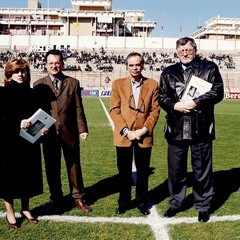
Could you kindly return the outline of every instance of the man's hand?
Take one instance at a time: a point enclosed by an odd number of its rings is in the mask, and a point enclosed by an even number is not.
[[[80,139],[83,140],[87,140],[88,136],[88,133],[84,132],[85,133],[80,133]]]
[[[127,134],[127,138],[132,141],[132,140],[136,140],[136,132],[135,131],[131,131],[129,130]]]
[[[181,100],[181,101],[176,103],[174,106],[174,110],[184,113],[188,113],[193,110],[196,106],[196,103],[192,100]]]
[[[146,134],[148,131],[146,127],[141,128],[143,129],[139,129],[135,131],[136,133],[136,139],[139,139],[137,140],[141,139],[142,135]]]
[[[184,102],[185,106],[190,110],[194,109],[196,106],[196,104],[193,100],[189,99],[187,100],[182,100],[180,101]]]
[[[146,127],[142,127],[144,128],[133,131],[128,131],[127,138],[130,140],[140,140],[142,135],[144,135],[148,131]]]

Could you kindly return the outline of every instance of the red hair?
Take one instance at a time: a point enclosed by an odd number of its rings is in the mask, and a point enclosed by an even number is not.
[[[26,60],[22,59],[15,58],[11,59],[6,63],[6,64],[4,72],[5,76],[4,80],[4,84],[5,86],[9,84],[9,80],[10,80],[14,72],[21,70],[25,70],[26,72],[26,79],[25,83],[28,84],[30,84],[31,79],[30,72],[30,68]]]

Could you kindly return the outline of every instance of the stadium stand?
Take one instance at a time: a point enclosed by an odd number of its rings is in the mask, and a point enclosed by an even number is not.
[[[64,72],[69,75],[78,79],[82,88],[89,90],[111,90],[111,83],[113,80],[127,75],[125,64],[125,59],[130,50],[124,52],[120,49],[116,50],[113,52],[103,48],[98,49],[100,50],[92,49],[86,50],[63,51],[65,59],[65,65]],[[207,52],[199,53],[201,57],[215,62],[219,66],[224,82],[226,92],[240,92],[240,56],[239,56],[233,52],[227,54]],[[145,69],[143,74],[154,79],[159,80],[161,72],[165,67],[178,61],[174,51],[155,51],[151,50],[147,51],[146,50],[141,52],[145,60]],[[46,74],[45,70],[44,53],[39,52],[37,53],[30,52],[30,53],[19,51],[19,52],[7,50],[0,52],[0,78],[3,79],[3,74],[4,66],[7,60],[12,57],[24,57],[29,61],[31,68],[32,83]]]

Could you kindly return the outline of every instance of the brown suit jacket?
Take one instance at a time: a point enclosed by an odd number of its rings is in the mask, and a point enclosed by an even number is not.
[[[138,104],[137,108],[144,112],[132,110],[129,106],[132,100],[130,97],[132,94],[132,88],[131,83],[129,78],[123,78],[113,81],[112,86],[112,91],[110,101],[110,115],[115,125],[113,141],[115,146],[124,146],[126,147],[131,145],[131,141],[126,137],[121,134],[124,127],[128,127],[129,130],[135,130],[140,129],[145,126],[149,132],[143,136],[141,140],[137,141],[140,147],[151,147],[153,143],[153,130],[157,122],[160,112],[160,107],[158,103],[158,84],[156,80],[145,78],[143,76],[143,81],[140,92]]]
[[[79,144],[79,134],[84,132],[88,132],[88,128],[83,106],[82,102],[80,85],[78,80],[74,78],[63,75],[63,77],[60,88],[58,94],[55,93],[53,85],[49,75],[43,78],[42,78],[35,82],[33,86],[37,93],[41,98],[41,107],[46,111],[50,113],[52,117],[56,119],[55,126],[57,133],[60,129],[63,140],[67,143],[73,146],[76,146],[76,144]]]

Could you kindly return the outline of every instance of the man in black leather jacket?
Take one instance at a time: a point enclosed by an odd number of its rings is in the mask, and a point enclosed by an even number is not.
[[[164,130],[165,136],[168,143],[168,184],[170,195],[169,208],[164,215],[166,217],[171,217],[177,214],[181,210],[182,204],[186,194],[187,184],[187,166],[188,150],[190,147],[191,153],[194,181],[193,186],[194,204],[199,214],[197,219],[201,222],[207,222],[210,217],[209,210],[213,192],[212,167],[212,142],[215,138],[214,105],[221,101],[224,95],[223,81],[216,63],[200,59],[196,54],[197,50],[197,46],[193,38],[184,37],[176,41],[176,50],[179,62],[166,68],[161,75],[159,85],[159,103],[162,109],[166,111],[166,122]],[[186,95],[185,91],[192,83],[193,76],[199,77],[196,79],[203,87],[199,91],[199,86],[195,85],[191,97]],[[208,83],[210,83],[210,90],[203,90]]]

